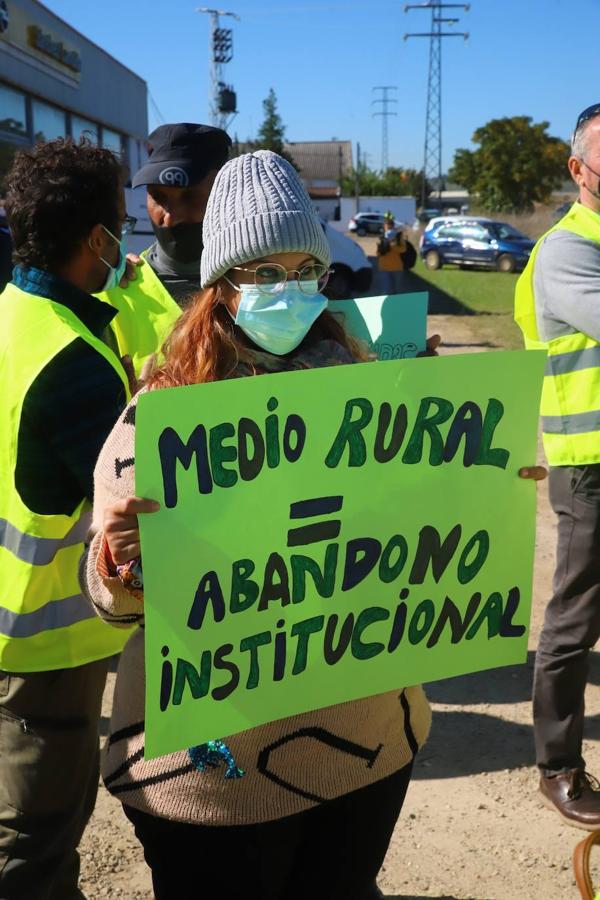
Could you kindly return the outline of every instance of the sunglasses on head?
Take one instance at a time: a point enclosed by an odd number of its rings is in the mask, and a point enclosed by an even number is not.
[[[575,132],[577,132],[582,125],[589,120],[596,117],[600,115],[600,103],[596,103],[586,108],[579,116],[576,123]]]

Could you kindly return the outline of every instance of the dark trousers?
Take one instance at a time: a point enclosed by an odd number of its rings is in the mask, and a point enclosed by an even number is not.
[[[99,779],[99,723],[102,697],[109,661],[102,660],[79,667],[47,672],[19,674],[0,672],[0,900],[75,900],[83,897],[77,886],[79,873],[78,844],[94,807]]]
[[[552,598],[548,606],[536,656],[533,698],[534,726],[537,764],[543,772],[583,767],[582,746],[584,719],[584,696],[588,673],[588,653],[600,637],[600,464],[551,468],[549,482],[551,505],[558,517],[557,559]]]
[[[215,827],[179,823],[148,815],[126,806],[125,810],[144,849],[145,859],[151,869],[156,900],[188,900],[213,895],[221,900],[370,900],[379,896],[375,879],[383,862],[409,784],[412,768],[411,764],[399,772],[370,786],[296,815],[270,822],[248,826]]]

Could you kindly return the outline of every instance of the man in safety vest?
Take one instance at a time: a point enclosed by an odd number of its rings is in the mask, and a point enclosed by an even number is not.
[[[159,126],[148,138],[150,151],[148,160],[132,179],[133,188],[146,186],[148,212],[156,240],[144,253],[132,280],[123,286],[107,292],[101,296],[120,311],[112,326],[122,355],[131,355],[135,372],[139,376],[145,362],[159,350],[190,296],[200,288],[200,259],[202,251],[202,225],[209,194],[218,171],[227,160],[231,141],[223,130],[206,125],[181,123]]]
[[[550,502],[558,517],[557,561],[553,596],[548,606],[536,658],[533,705],[536,757],[541,776],[540,789],[544,802],[570,824],[590,830],[600,828],[600,791],[594,789],[595,780],[586,773],[582,752],[584,703],[589,651],[600,637],[600,103],[580,114],[573,137],[568,169],[579,188],[579,198],[564,217],[538,241],[516,288],[516,317],[529,348],[545,348],[548,352],[541,407],[544,446],[550,467]]]
[[[121,234],[127,229],[121,166],[110,151],[60,139],[19,152],[8,175],[6,209],[13,240],[15,266],[13,278],[0,296],[0,649],[0,896],[5,900],[69,900],[83,897],[77,887],[79,868],[77,846],[94,806],[98,782],[98,753],[101,701],[110,657],[121,650],[130,632],[105,625],[79,590],[78,565],[91,519],[94,465],[101,446],[129,398],[128,380],[109,326],[117,311],[90,295],[118,283],[125,265]]]

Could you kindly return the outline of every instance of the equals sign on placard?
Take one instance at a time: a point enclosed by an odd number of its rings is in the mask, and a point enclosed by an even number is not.
[[[339,535],[341,528],[341,519],[328,519],[323,521],[313,523],[290,529],[287,536],[287,547],[293,547],[302,546],[322,541],[335,539]],[[328,496],[295,502],[290,505],[290,519],[306,519],[329,515],[339,512],[343,507],[343,496]]]

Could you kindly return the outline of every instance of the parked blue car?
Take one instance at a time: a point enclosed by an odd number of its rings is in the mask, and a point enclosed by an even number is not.
[[[509,224],[486,218],[459,216],[447,216],[433,219],[428,224],[420,240],[420,255],[429,269],[440,269],[446,262],[463,266],[475,266],[488,268],[503,272],[513,272],[523,269],[527,262],[535,242]]]

